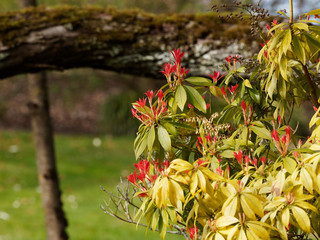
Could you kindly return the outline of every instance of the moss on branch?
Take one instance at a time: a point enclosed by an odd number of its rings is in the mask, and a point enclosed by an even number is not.
[[[29,8],[14,12],[0,13],[0,78],[11,76],[15,74],[30,72],[35,72],[48,69],[56,69],[60,70],[77,67],[90,67],[134,74],[143,74],[149,76],[154,76],[152,72],[157,72],[164,60],[163,53],[179,47],[190,53],[193,62],[186,63],[187,66],[191,65],[206,68],[218,63],[222,58],[221,49],[228,48],[227,54],[235,54],[246,45],[249,53],[254,51],[253,40],[250,35],[250,26],[242,21],[232,20],[221,20],[216,13],[192,14],[167,14],[157,15],[146,13],[138,9],[130,10],[117,10],[113,8],[88,7],[82,8],[65,6],[51,8],[43,7]],[[215,62],[209,61],[212,56],[216,58]]]

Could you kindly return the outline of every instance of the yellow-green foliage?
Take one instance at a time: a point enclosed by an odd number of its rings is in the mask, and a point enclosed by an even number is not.
[[[318,102],[319,88],[316,81],[319,77],[317,58],[320,44],[319,26],[310,27],[305,23],[317,20],[302,20],[296,23],[277,23],[269,30],[270,40],[262,49],[258,56],[258,66],[251,68],[238,61],[240,56],[230,56],[226,58],[226,74],[214,71],[210,78],[198,77],[185,78],[188,72],[180,63],[184,54],[178,48],[172,51],[173,63],[166,63],[163,72],[168,83],[157,92],[147,91],[146,96],[133,104],[132,115],[142,122],[135,143],[136,158],[140,160],[134,173],[127,178],[139,191],[136,195],[144,199],[136,218],[145,218],[149,226],[154,230],[158,227],[163,240],[168,228],[182,226],[192,239],[212,240],[301,239],[320,238],[319,210],[320,204],[320,110]],[[297,102],[307,100],[316,104],[316,112],[310,122],[310,128],[314,127],[310,138],[302,140],[297,138],[290,124],[290,113]],[[213,96],[224,99],[226,103],[225,107],[217,112],[212,108],[216,100]],[[320,10],[309,12],[317,17]],[[301,90],[300,95],[296,95],[297,90]]]

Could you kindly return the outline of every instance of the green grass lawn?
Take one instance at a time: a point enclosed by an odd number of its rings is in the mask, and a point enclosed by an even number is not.
[[[154,234],[150,231],[145,236],[145,228],[140,228],[136,232],[136,226],[124,223],[103,213],[100,207],[106,195],[100,189],[100,185],[109,190],[114,189],[119,180],[120,176],[127,176],[134,162],[134,157],[132,147],[134,139],[129,137],[116,138],[100,136],[102,146],[98,147],[93,146],[93,140],[96,136],[65,136],[57,135],[55,139],[59,173],[63,195],[64,208],[69,222],[68,233],[71,240],[87,240],[150,239],[159,239],[158,234]],[[37,181],[37,177],[32,135],[28,132],[1,131],[0,136],[0,240],[45,240],[44,218],[41,203],[41,196]],[[183,239],[181,236],[171,235],[167,239]]]

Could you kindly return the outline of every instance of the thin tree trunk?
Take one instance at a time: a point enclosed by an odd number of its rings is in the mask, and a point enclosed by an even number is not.
[[[29,100],[30,100],[28,104],[30,113],[34,141],[39,183],[41,189],[42,203],[44,211],[46,226],[48,240],[67,240],[68,236],[66,232],[67,222],[62,206],[61,195],[56,165],[53,134],[50,115],[46,73],[42,72],[37,74],[28,74]],[[36,0],[20,0],[21,7],[36,6],[37,4]]]
[[[62,207],[61,196],[55,158],[53,134],[49,112],[48,92],[47,91],[46,76],[44,72],[37,74],[28,74],[28,81],[30,98],[29,107],[33,132],[38,172],[39,183],[41,188],[42,202],[45,214],[47,234],[47,240],[65,240],[69,238],[66,232],[67,222]]]

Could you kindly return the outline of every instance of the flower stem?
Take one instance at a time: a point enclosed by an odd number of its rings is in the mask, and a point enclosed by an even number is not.
[[[289,0],[289,4],[290,14],[290,18],[289,23],[292,24],[293,22],[293,0]]]

